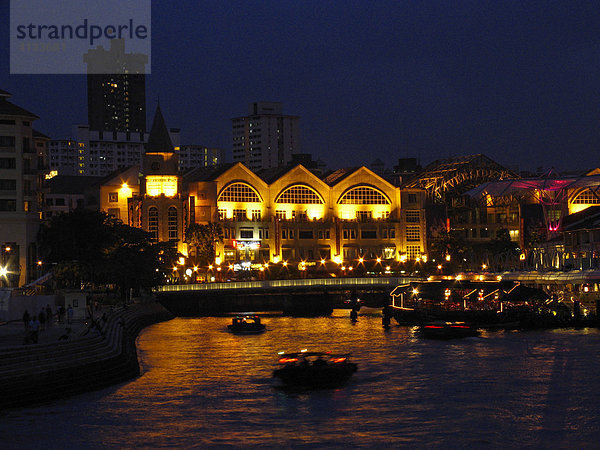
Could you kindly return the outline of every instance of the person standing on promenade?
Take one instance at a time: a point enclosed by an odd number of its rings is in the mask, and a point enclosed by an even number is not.
[[[27,329],[31,318],[27,309],[26,309],[23,314],[22,319],[24,324],[24,328]]]
[[[47,325],[49,328],[53,321],[53,315],[52,310],[49,304],[47,304],[46,309],[46,319]]]
[[[31,342],[35,344],[37,344],[39,335],[40,323],[35,313],[29,323],[30,333]]]
[[[74,312],[72,306],[69,304],[67,308],[67,323],[70,324],[72,323]]]

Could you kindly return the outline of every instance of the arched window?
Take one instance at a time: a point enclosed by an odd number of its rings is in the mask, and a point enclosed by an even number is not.
[[[390,204],[389,199],[380,191],[372,187],[366,186],[360,186],[352,188],[342,195],[338,203],[341,204],[366,205],[383,205]]]
[[[236,182],[227,186],[221,193],[218,198],[218,201],[229,202],[241,202],[260,203],[261,199],[256,190],[246,183]]]
[[[320,195],[313,189],[307,186],[299,185],[292,186],[284,190],[276,199],[275,203],[300,204],[323,204],[324,202]]]
[[[599,200],[600,195],[596,194],[589,189],[586,189],[576,196],[572,203],[575,204],[600,204],[600,198]]]
[[[154,207],[150,207],[148,210],[148,230],[151,234],[151,240],[157,243],[158,239],[158,208]]]
[[[178,241],[178,225],[177,227],[178,219],[178,213],[175,207],[171,206],[168,210],[168,236],[170,241]]]

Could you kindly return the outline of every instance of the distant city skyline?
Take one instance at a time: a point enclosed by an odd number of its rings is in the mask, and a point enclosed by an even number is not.
[[[231,119],[245,114],[249,102],[266,101],[282,102],[287,112],[301,117],[302,152],[323,160],[330,167],[367,165],[379,158],[390,169],[399,158],[416,157],[422,165],[451,156],[482,153],[504,165],[529,170],[554,167],[561,171],[597,167],[595,157],[600,146],[600,90],[599,79],[600,11],[595,2],[506,2],[502,1],[404,2],[378,0],[373,2],[277,2],[249,3],[181,1],[176,8],[164,3],[152,3],[152,74],[146,78],[147,119],[155,112],[158,97],[168,126],[181,128],[181,144],[197,144],[226,149],[227,159],[232,160]],[[0,88],[12,93],[14,102],[40,116],[35,128],[55,139],[71,137],[72,126],[87,123],[86,75],[9,75],[8,21],[1,21],[0,64]],[[0,16],[9,17],[9,2],[0,2]]]

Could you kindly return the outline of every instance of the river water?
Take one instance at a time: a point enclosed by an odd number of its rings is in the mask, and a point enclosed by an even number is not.
[[[393,326],[383,331],[380,316],[361,315],[355,325],[350,322],[347,310],[335,310],[330,318],[294,318],[268,314],[263,319],[268,331],[260,335],[238,336],[224,331],[231,318],[223,317],[175,319],[146,328],[138,338],[139,358],[144,371],[139,378],[118,386],[45,405],[0,413],[0,436],[3,448],[78,448],[174,447],[360,448],[403,447],[466,448],[600,448],[600,332],[596,329],[513,332],[485,332],[479,337],[448,341],[423,340],[412,327]],[[292,392],[281,389],[271,375],[278,351],[296,351],[301,349],[351,352],[359,369],[346,386],[331,390]]]

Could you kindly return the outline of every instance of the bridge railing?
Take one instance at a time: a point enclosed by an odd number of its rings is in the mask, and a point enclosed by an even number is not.
[[[333,287],[338,286],[342,286],[350,288],[354,286],[396,286],[400,284],[405,284],[416,279],[408,277],[372,277],[370,278],[336,278],[314,279],[263,280],[255,281],[239,281],[218,283],[220,282],[201,284],[169,285],[160,286],[156,288],[157,292],[198,291],[211,291],[239,289],[251,289],[290,288],[303,287],[328,286]]]

